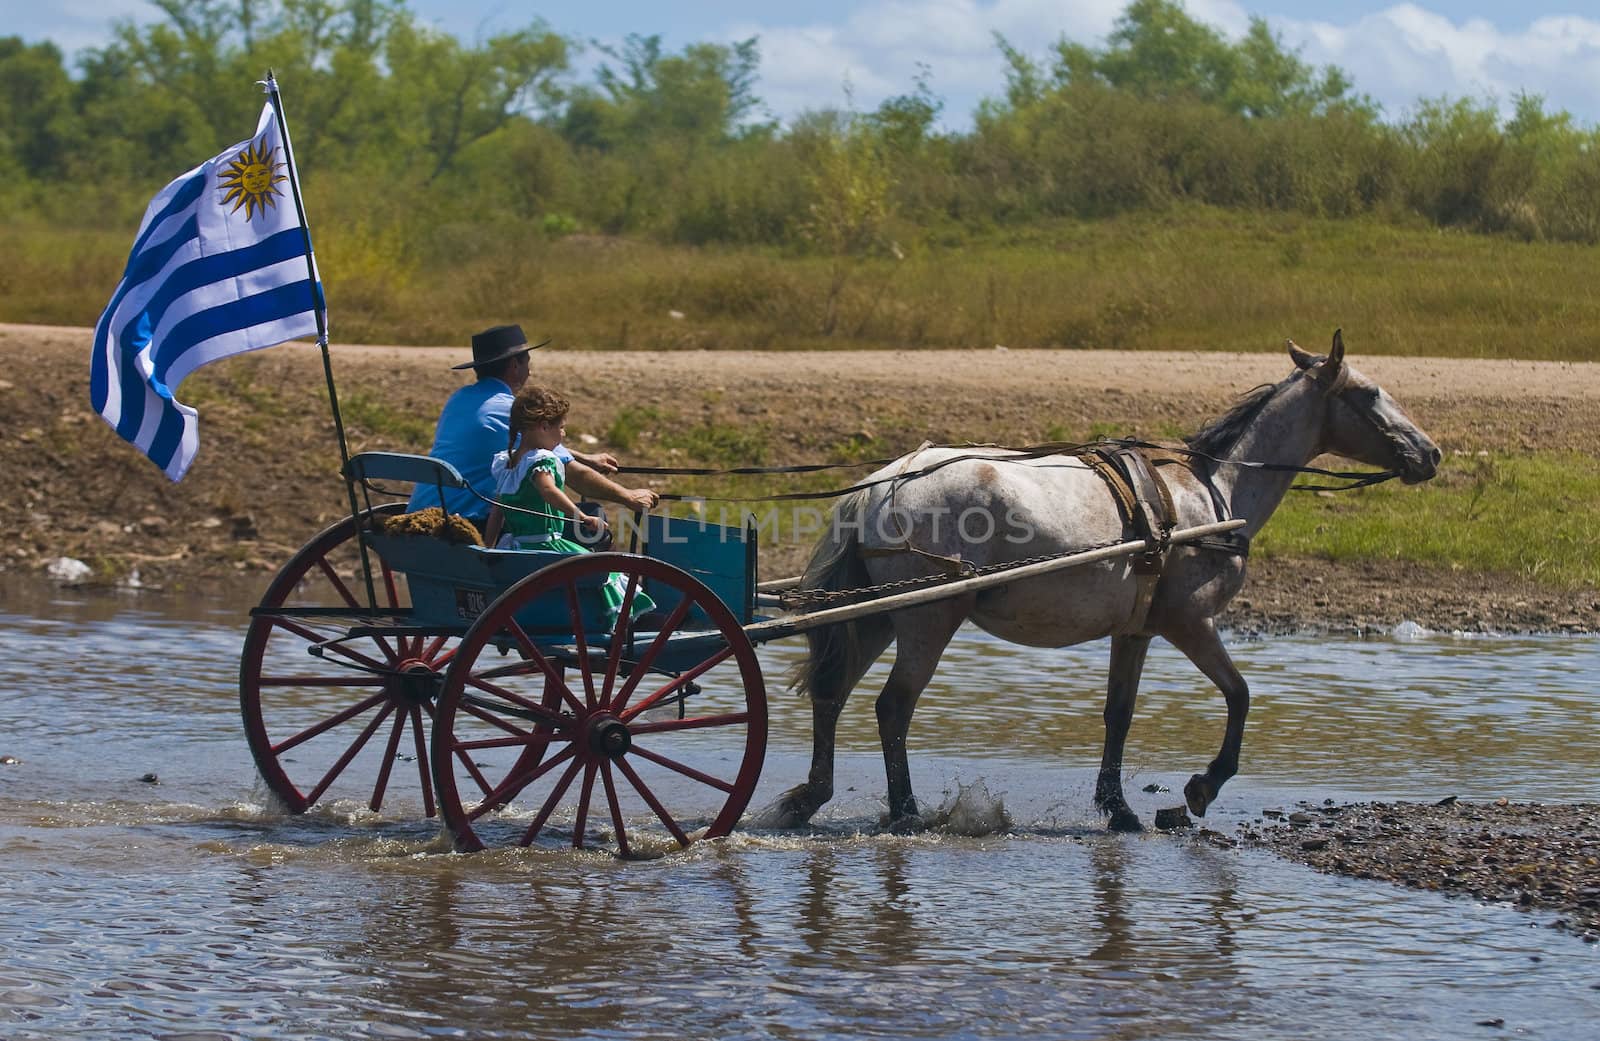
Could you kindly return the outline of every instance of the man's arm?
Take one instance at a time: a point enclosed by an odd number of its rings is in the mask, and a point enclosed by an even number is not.
[[[628,489],[618,484],[575,457],[566,466],[566,481],[575,490],[586,497],[616,503],[635,510],[647,510],[654,507],[660,501],[657,493],[649,489]]]
[[[620,464],[614,455],[610,453],[601,453],[593,454],[576,452],[568,448],[573,458],[601,475],[608,475],[617,472]]]

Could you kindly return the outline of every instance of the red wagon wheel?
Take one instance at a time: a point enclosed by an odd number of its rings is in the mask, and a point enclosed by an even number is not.
[[[385,625],[385,619],[366,615],[367,593],[354,521],[347,517],[314,537],[279,571],[261,600],[260,608],[318,608],[326,613],[310,616],[257,614],[251,621],[241,656],[240,701],[246,737],[263,781],[291,813],[301,813],[317,802],[335,799],[360,800],[377,812],[392,783],[413,775],[427,816],[435,814],[425,735],[454,641],[438,636],[376,634],[344,639],[352,624]],[[408,603],[404,580],[372,553],[368,555],[378,607],[403,609]],[[361,514],[363,529],[372,518],[402,513],[405,504],[391,502]]]
[[[527,577],[495,600],[464,637],[445,679],[437,710],[432,756],[441,816],[462,852],[493,846],[559,842],[582,848],[588,839],[611,845],[623,856],[638,856],[730,832],[754,793],[765,753],[767,722],[765,688],[753,646],[731,612],[703,583],[676,567],[650,558],[608,553],[576,555]],[[594,625],[588,598],[608,573],[620,575],[621,618],[631,617],[647,581],[658,608],[608,632]],[[555,636],[523,622],[534,604],[567,606],[560,616],[567,631]]]

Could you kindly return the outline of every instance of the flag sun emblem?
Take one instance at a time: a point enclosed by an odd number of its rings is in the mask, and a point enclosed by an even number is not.
[[[275,207],[282,193],[276,186],[287,179],[287,175],[278,172],[283,164],[276,161],[277,147],[267,148],[264,135],[260,140],[248,146],[231,160],[219,179],[219,185],[226,193],[221,201],[221,206],[233,201],[232,213],[244,207],[247,223],[259,211],[264,215],[269,207]]]

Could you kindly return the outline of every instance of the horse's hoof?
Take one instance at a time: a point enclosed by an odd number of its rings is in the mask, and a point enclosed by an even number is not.
[[[785,793],[771,804],[752,815],[749,826],[757,829],[770,830],[792,830],[806,827],[816,811],[815,807],[808,809],[806,800],[796,794],[801,789],[797,789]]]
[[[928,824],[918,815],[913,813],[894,817],[888,822],[887,829],[890,833],[901,835],[919,834],[928,830]]]
[[[1110,816],[1108,824],[1111,831],[1121,833],[1138,833],[1144,830],[1140,818],[1132,811],[1128,809],[1123,809],[1113,812]]]
[[[1184,787],[1184,794],[1187,807],[1195,816],[1203,818],[1209,805],[1216,797],[1216,790],[1204,775],[1195,774]]]

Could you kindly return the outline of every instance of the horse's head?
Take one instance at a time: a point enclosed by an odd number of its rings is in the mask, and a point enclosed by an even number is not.
[[[1408,484],[1423,482],[1435,475],[1442,454],[1434,443],[1380,386],[1345,363],[1341,331],[1334,332],[1331,352],[1325,356],[1312,355],[1289,340],[1286,345],[1296,365],[1327,399],[1328,405],[1322,440],[1328,451],[1397,473]]]

